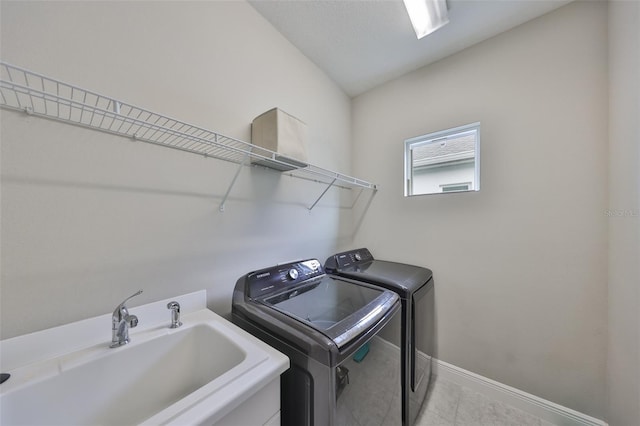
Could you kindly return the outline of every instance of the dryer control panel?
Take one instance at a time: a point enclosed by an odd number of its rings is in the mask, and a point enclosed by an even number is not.
[[[291,288],[300,284],[305,281],[325,274],[320,262],[316,259],[309,259],[307,260],[294,262],[283,264],[253,272],[247,275],[248,294],[250,298],[258,298],[277,293]]]
[[[333,272],[337,270],[372,261],[374,258],[367,248],[357,249],[340,253],[330,257],[325,263],[325,269],[329,272]]]

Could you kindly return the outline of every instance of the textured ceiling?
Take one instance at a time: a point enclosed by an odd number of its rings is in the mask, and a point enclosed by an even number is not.
[[[416,38],[402,0],[248,0],[250,4],[303,53],[322,69],[350,96],[356,96],[380,84],[450,55],[566,4],[572,0],[448,0],[450,24],[420,40]]]

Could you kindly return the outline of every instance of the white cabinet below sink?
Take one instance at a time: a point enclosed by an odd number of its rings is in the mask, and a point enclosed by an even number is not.
[[[216,426],[245,426],[249,425],[262,426],[280,426],[280,378],[274,380],[260,390],[254,395],[219,421],[213,424]]]

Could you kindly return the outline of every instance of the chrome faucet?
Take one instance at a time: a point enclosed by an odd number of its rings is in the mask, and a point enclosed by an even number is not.
[[[126,299],[115,308],[112,317],[112,342],[110,346],[112,349],[126,344],[130,341],[129,334],[129,327],[133,328],[137,326],[138,322],[137,316],[129,314],[128,310],[125,305],[127,301],[136,296],[141,294],[144,291],[140,290]]]
[[[167,303],[167,308],[172,311],[171,312],[171,323],[170,328],[177,328],[181,326],[183,322],[180,322],[180,306],[178,302],[174,301]]]

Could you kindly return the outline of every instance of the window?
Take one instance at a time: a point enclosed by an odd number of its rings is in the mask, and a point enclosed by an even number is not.
[[[421,195],[425,194],[478,191],[480,186],[479,177],[479,160],[480,122],[467,125],[412,138],[405,141],[405,196]]]

